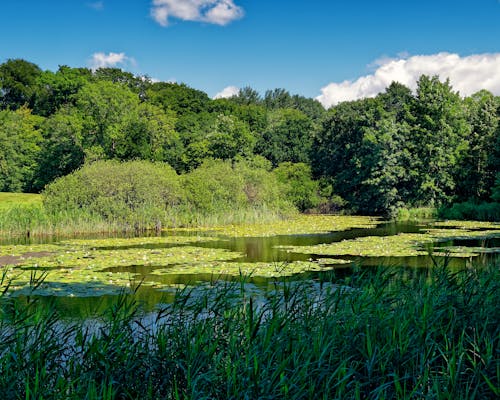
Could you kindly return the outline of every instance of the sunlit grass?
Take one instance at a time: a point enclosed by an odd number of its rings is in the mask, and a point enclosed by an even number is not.
[[[17,193],[0,192],[0,211],[17,206],[30,206],[41,205],[42,201],[42,196],[39,194]]]

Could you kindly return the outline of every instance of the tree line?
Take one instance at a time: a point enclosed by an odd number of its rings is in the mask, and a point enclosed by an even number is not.
[[[316,100],[291,94],[284,89],[267,90],[263,96],[248,86],[236,95],[227,99],[210,99],[206,93],[178,83],[158,82],[114,68],[87,69],[62,66],[55,72],[41,70],[37,65],[21,59],[12,59],[0,64],[0,191],[38,192],[57,178],[70,174],[85,164],[100,160],[143,160],[168,163],[178,175],[194,171],[207,160],[216,159],[231,162],[264,158],[283,180],[294,182],[288,192],[299,209],[318,208],[329,211],[342,207],[352,212],[375,214],[391,214],[400,207],[440,206],[463,202],[490,203],[500,200],[500,98],[484,90],[464,98],[454,91],[450,83],[435,76],[420,76],[415,93],[400,83],[392,83],[384,92],[373,98],[341,103],[327,110]]]

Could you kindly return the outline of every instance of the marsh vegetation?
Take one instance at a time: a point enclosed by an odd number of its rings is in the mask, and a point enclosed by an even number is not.
[[[205,93],[182,84],[153,81],[113,68],[87,69],[62,66],[54,73],[23,60],[8,60],[0,66],[0,191],[0,395],[6,399],[151,399],[226,398],[341,399],[383,398],[488,399],[500,396],[499,223],[500,215],[500,100],[485,90],[464,98],[438,77],[421,76],[415,91],[395,82],[375,98],[341,103],[326,111],[318,101],[275,89],[261,95],[249,87],[228,99],[210,99]]]
[[[27,297],[24,303],[5,295],[1,296],[2,314],[0,321],[0,391],[5,399],[26,398],[85,399],[142,398],[146,399],[215,398],[262,398],[295,399],[340,398],[346,399],[377,398],[493,399],[498,397],[500,383],[498,349],[500,345],[499,303],[500,281],[498,265],[453,272],[443,266],[406,275],[394,270],[359,272],[344,278],[328,275],[319,280],[291,281],[285,278],[274,279],[271,290],[265,293],[252,291],[243,275],[238,282],[217,282],[192,289],[177,290],[167,304],[160,304],[153,312],[145,314],[134,296],[121,294],[106,312],[84,324],[62,321],[57,309],[40,303],[36,297]],[[33,281],[34,288],[43,283]]]

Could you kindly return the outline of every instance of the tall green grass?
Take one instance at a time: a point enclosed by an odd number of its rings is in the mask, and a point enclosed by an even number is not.
[[[204,213],[181,206],[172,207],[159,213],[157,209],[143,208],[130,213],[129,217],[113,218],[106,218],[102,216],[82,209],[64,210],[48,213],[42,205],[25,206],[20,205],[9,208],[0,209],[0,236],[9,237],[18,235],[31,236],[58,235],[68,235],[84,233],[136,232],[166,228],[197,227],[262,222],[271,222],[283,219],[296,214],[294,210],[281,211],[274,209],[268,209],[265,205],[238,209],[215,211],[208,213]]]
[[[122,230],[127,230],[127,225],[117,221],[107,220],[97,215],[91,214],[82,210],[74,210],[62,211],[55,213],[48,213],[41,204],[29,205],[18,205],[8,208],[0,209],[0,235],[7,237],[19,235],[30,236],[59,235],[66,235],[87,232],[112,232]]]
[[[397,209],[395,217],[396,221],[416,221],[426,219],[434,219],[438,216],[438,212],[436,208],[432,207],[419,207],[415,208],[401,208]]]
[[[429,274],[417,273],[411,277],[396,272],[360,273],[341,280],[331,276],[320,281],[275,281],[274,289],[264,295],[252,294],[245,285],[245,278],[235,283],[215,283],[210,286],[179,291],[172,303],[160,307],[157,312],[143,316],[135,296],[119,295],[115,305],[99,318],[82,324],[61,320],[54,308],[40,306],[34,297],[22,303],[4,295],[2,301],[0,328],[0,392],[4,399],[38,398],[51,399],[426,399],[496,399],[500,394],[500,272],[497,264],[488,269],[451,272],[443,268],[433,268]]]
[[[480,203],[469,201],[468,202],[456,203],[448,207],[444,207],[439,210],[439,217],[449,219],[468,220],[493,221],[500,221],[500,203],[496,202],[485,203],[487,202]]]

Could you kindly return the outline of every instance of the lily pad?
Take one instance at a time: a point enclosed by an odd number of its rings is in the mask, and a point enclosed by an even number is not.
[[[423,233],[406,233],[390,236],[371,236],[327,244],[322,244],[311,246],[278,246],[290,252],[308,254],[337,256],[336,255],[371,257],[407,257],[412,256],[427,255],[428,251],[423,248],[424,245],[436,242],[459,238],[475,238],[482,237],[487,238],[500,236],[500,230],[496,231],[475,231],[455,229],[430,229]],[[464,252],[460,256],[466,257],[478,254],[473,251]],[[439,250],[446,251],[446,247]],[[455,255],[459,255],[458,251]]]
[[[352,216],[312,215],[301,215],[289,220],[284,220],[268,223],[232,225],[205,228],[208,230],[213,231],[220,235],[231,237],[265,237],[281,235],[293,235],[316,234],[343,231],[355,228],[373,228],[382,221],[374,217]]]

